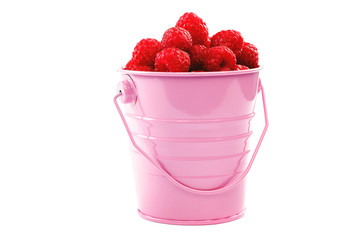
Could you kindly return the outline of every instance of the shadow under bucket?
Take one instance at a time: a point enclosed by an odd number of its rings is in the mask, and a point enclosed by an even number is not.
[[[145,72],[121,70],[122,80],[118,86],[119,93],[114,97],[114,101],[132,143],[131,151],[138,199],[139,215],[148,220],[162,223],[188,225],[202,225],[228,222],[242,217],[245,210],[245,177],[250,169],[268,127],[268,123],[264,92],[259,76],[260,68],[240,71],[170,73],[168,72]],[[260,90],[262,94],[265,120],[265,126],[255,149],[250,151],[248,142],[251,135],[250,122],[253,117],[256,98]],[[118,103],[119,97],[124,105],[122,111]]]

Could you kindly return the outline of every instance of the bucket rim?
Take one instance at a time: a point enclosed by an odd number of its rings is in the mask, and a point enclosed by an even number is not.
[[[261,70],[262,70],[263,66],[259,66],[259,67],[246,70],[235,71],[228,71],[198,72],[159,72],[141,71],[125,70],[124,67],[121,67],[116,71],[124,74],[133,75],[140,75],[144,76],[161,77],[202,77],[207,76],[205,77],[216,76],[227,76],[240,75],[259,72]]]

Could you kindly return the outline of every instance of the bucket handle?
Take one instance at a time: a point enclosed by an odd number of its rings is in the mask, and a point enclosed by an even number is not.
[[[123,114],[117,101],[117,100],[122,94],[121,90],[113,99],[130,139],[134,147],[157,168],[163,174],[167,177],[170,182],[186,191],[193,193],[200,194],[213,194],[223,192],[229,190],[238,184],[248,173],[253,163],[262,142],[268,127],[268,118],[265,98],[264,89],[261,82],[261,79],[259,79],[259,86],[258,90],[262,92],[262,96],[263,106],[265,121],[265,125],[259,140],[248,165],[244,172],[237,180],[230,184],[223,187],[217,189],[205,190],[197,189],[189,187],[183,184],[174,178],[155,161],[137,145],[125,119]]]

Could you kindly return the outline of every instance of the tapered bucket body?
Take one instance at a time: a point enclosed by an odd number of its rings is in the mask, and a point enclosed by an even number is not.
[[[251,120],[254,116],[254,109],[257,96],[260,88],[259,68],[245,71],[182,73],[169,73],[141,72],[121,70],[122,80],[117,88],[121,92],[118,96],[122,101],[120,112],[132,142],[131,149],[131,155],[133,163],[138,200],[139,213],[143,218],[153,221],[173,224],[198,225],[220,223],[230,221],[241,217],[245,210],[245,195],[246,175],[255,156],[249,146],[249,140],[252,134]]]

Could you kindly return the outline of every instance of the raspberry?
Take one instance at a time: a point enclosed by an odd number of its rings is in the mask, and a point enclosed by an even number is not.
[[[152,67],[154,66],[156,54],[161,50],[161,44],[158,40],[149,38],[145,39],[143,39],[139,42],[136,45],[132,54],[133,58],[137,65],[144,65]]]
[[[204,46],[207,48],[210,48],[211,43],[211,39],[210,38],[206,38],[208,39],[204,42]]]
[[[162,49],[172,47],[179,48],[179,49],[184,51],[188,51],[191,49],[192,45],[192,39],[190,33],[186,30],[182,28],[173,27],[166,30],[164,34],[161,43]]]
[[[128,62],[125,67],[126,70],[132,70],[136,65],[136,61],[133,59],[132,59],[129,61]]]
[[[237,59],[237,63],[243,65],[244,65],[250,68],[255,68],[259,67],[258,62],[259,60],[258,51],[255,45],[248,43],[244,43],[242,50],[236,53]]]
[[[200,44],[204,45],[204,44],[207,40],[209,36],[208,28],[207,27],[205,22],[199,17],[195,14],[191,12],[187,13],[186,13],[180,17],[176,24],[176,27],[181,27],[185,29],[191,34],[192,38],[193,44]]]
[[[220,71],[231,71],[235,69],[228,67],[222,67],[221,69],[220,67]],[[235,66],[235,68],[236,68],[236,67]]]
[[[154,71],[154,69],[152,67],[144,65],[138,65],[134,59],[132,59],[126,64],[125,68],[126,70],[141,71]]]
[[[190,63],[190,58],[188,54],[188,53],[176,48],[166,48],[157,54],[155,62],[155,71],[166,72],[185,72],[189,71]]]
[[[203,62],[205,53],[206,55],[207,48],[203,45],[202,45],[196,44],[198,45],[193,45],[189,53],[191,62],[191,69],[194,70],[199,70],[203,68]]]
[[[240,32],[233,30],[224,30],[215,34],[211,39],[211,47],[220,46],[226,46],[230,48],[234,53],[239,51],[242,49],[243,43],[243,38]]]
[[[250,69],[246,66],[242,65],[237,64],[239,65],[236,65],[236,70],[247,70]]]
[[[216,46],[218,47],[213,47],[207,50],[207,52],[205,55],[203,65],[204,63],[204,68],[208,71],[223,71],[234,70],[236,67],[236,57],[234,54],[228,47],[224,46]]]

